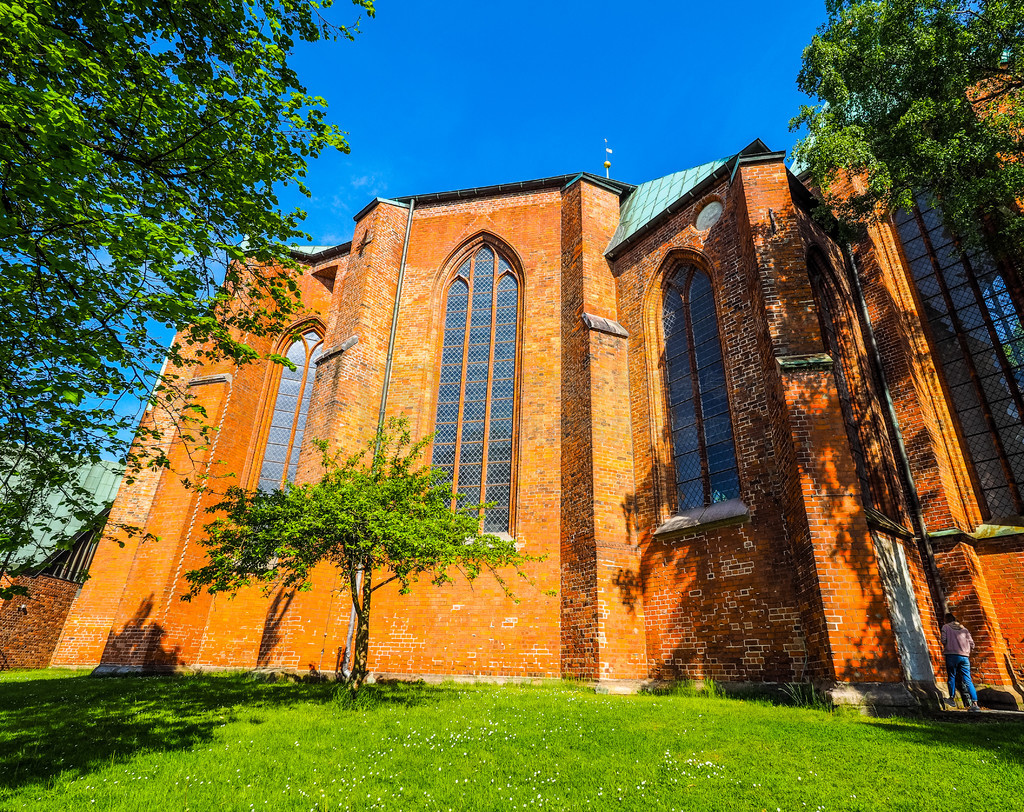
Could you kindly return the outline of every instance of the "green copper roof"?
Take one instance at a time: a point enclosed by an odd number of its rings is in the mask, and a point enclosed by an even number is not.
[[[809,171],[809,166],[805,163],[794,157],[789,167],[789,171],[799,179],[804,174]]]
[[[734,156],[713,161],[640,184],[621,207],[619,224],[606,251],[610,252],[662,212],[730,161]]]
[[[311,255],[319,253],[333,247],[332,245],[292,245],[289,250],[296,253],[307,255]]]
[[[87,523],[75,518],[72,511],[67,506],[60,491],[56,489],[47,495],[40,514],[50,517],[46,525],[35,531],[33,542],[17,551],[11,563],[17,565],[40,563],[62,542],[66,543],[83,529]],[[107,510],[116,496],[124,473],[124,465],[106,460],[92,464],[85,465],[75,471],[75,479],[89,494],[88,503],[83,505],[95,517]]]

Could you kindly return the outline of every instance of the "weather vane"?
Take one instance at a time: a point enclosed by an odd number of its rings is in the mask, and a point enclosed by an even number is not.
[[[604,138],[605,148],[605,155],[604,166],[606,174],[606,178],[610,178],[609,172],[611,163],[607,156],[613,153],[612,149],[608,147],[608,140]]]

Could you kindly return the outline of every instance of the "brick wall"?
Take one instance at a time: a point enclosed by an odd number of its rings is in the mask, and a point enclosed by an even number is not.
[[[807,246],[781,160],[743,165],[734,184],[724,183],[652,232],[616,261],[620,318],[630,334],[630,364],[638,517],[643,550],[642,583],[650,674],[740,680],[792,680],[806,677],[858,681],[899,680],[899,664],[870,537],[860,503],[858,486],[831,371],[783,372],[775,358],[822,353],[821,335],[806,265]],[[739,526],[692,531],[669,538],[654,537],[653,531],[673,513],[673,478],[658,323],[664,276],[681,262],[694,262],[710,274],[716,293],[743,499],[750,511],[749,521]],[[695,230],[696,213],[712,198],[726,202],[722,219],[705,234]],[[835,253],[830,240],[819,232],[814,236]]]
[[[14,585],[25,587],[29,593],[27,597],[17,596],[0,603],[0,669],[44,668],[49,665],[70,608],[79,588],[77,583],[45,576],[31,577],[23,576],[13,581]]]
[[[1006,675],[1017,680],[1018,686],[1024,685],[1024,535],[1015,535],[977,541],[975,547],[999,621],[1000,631],[1009,663],[1005,663],[1012,673]]]
[[[640,585],[639,549],[635,541],[633,508],[635,489],[630,431],[630,397],[627,337],[589,326],[583,316],[616,322],[618,315],[615,278],[603,254],[618,221],[618,196],[587,182],[579,180],[563,192],[562,227],[562,265],[563,287],[561,321],[563,348],[562,387],[562,532],[561,543],[562,625],[562,674],[578,678],[639,678],[646,675],[644,611]]]
[[[1024,592],[1024,546],[1019,535],[979,542],[965,535],[951,535],[934,540],[936,557],[945,587],[948,604],[957,617],[970,631],[978,649],[972,657],[972,669],[978,682],[995,686],[1020,685],[1022,632],[1019,598]]]
[[[610,263],[603,254],[618,221],[618,195],[583,178],[565,187],[414,206],[386,414],[409,416],[416,437],[434,430],[445,291],[460,261],[485,243],[507,257],[521,283],[513,505],[515,535],[525,551],[545,558],[527,568],[536,585],[514,584],[522,602],[512,604],[489,576],[440,588],[418,583],[408,596],[387,585],[374,595],[369,666],[379,672],[608,678],[675,677],[781,681],[812,679],[869,682],[901,680],[900,662],[830,360],[826,359],[807,263],[812,248],[841,280],[845,271],[842,252],[797,203],[780,156],[761,156],[652,229]],[[161,415],[173,471],[147,473],[121,491],[113,509],[159,538],[142,541],[110,534],[99,546],[91,578],[75,602],[54,662],[65,664],[201,665],[335,670],[344,658],[350,608],[347,586],[327,564],[314,572],[310,591],[204,596],[183,604],[184,573],[202,563],[201,533],[219,493],[229,484],[254,485],[279,369],[261,362],[238,369],[212,363],[199,370],[194,393],[220,431],[209,447],[189,442]],[[325,361],[319,366],[305,434],[350,454],[365,445],[377,425],[410,207],[383,200],[361,215],[350,253],[306,270],[301,283],[307,313],[324,331]],[[745,516],[732,523],[657,534],[676,511],[660,320],[666,278],[682,263],[695,263],[709,275],[714,288]],[[858,247],[866,293],[910,456],[929,522],[945,527],[970,520],[977,506],[960,492],[965,470],[950,439],[939,385],[891,235],[880,229]],[[940,556],[943,578],[963,585],[963,604],[975,604],[992,668],[1000,650],[1020,662],[1021,621],[1007,605],[1020,603],[1020,552],[998,547],[953,545]],[[864,409],[879,409],[878,383],[871,375],[864,328],[853,313],[840,339],[857,399]],[[926,556],[913,542],[903,545],[934,662],[939,665]],[[873,464],[896,482],[893,438],[882,432],[868,450]],[[696,215],[712,199],[725,205],[722,218],[707,231],[696,231]],[[308,446],[300,460],[298,482],[317,476],[318,454]],[[905,496],[897,486],[889,510],[897,522],[911,523]],[[210,477],[207,493],[182,486],[182,474]],[[789,359],[815,355],[815,364],[794,366]],[[334,274],[333,291],[315,275]]]
[[[635,521],[642,548],[641,586],[646,619],[649,674],[658,677],[710,677],[727,680],[792,680],[808,675],[804,634],[785,519],[780,509],[784,490],[772,429],[783,406],[767,323],[773,295],[763,287],[749,234],[743,186],[723,184],[664,224],[615,261],[620,319],[629,332],[631,400],[636,481]],[[679,263],[694,262],[710,274],[715,292],[740,474],[740,495],[750,510],[750,521],[744,525],[691,533],[677,539],[656,539],[652,532],[674,513],[674,488],[662,352],[659,340],[664,277]],[[724,215],[709,232],[697,232],[694,225],[697,212],[712,198],[725,203]]]

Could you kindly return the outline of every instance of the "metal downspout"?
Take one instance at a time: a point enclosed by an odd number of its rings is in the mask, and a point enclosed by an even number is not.
[[[377,425],[378,431],[384,423],[389,387],[392,371],[401,297],[403,286],[414,211],[417,199],[413,196],[409,202],[408,214],[395,297],[382,392]],[[357,616],[355,605],[356,595],[352,595],[353,605],[351,610],[347,637],[345,659],[342,670],[343,675],[347,678],[351,675],[352,648]],[[357,590],[361,590],[363,579],[363,571],[361,567],[356,572]]]
[[[927,563],[931,596],[936,607],[937,614],[940,618],[946,609],[946,599],[943,592],[938,568],[930,541],[908,455],[898,420],[866,302],[860,282],[856,261],[851,244],[846,241],[843,246],[844,257],[869,347],[872,366],[883,395],[887,420],[892,436],[895,441],[897,460],[907,493],[913,520]]]

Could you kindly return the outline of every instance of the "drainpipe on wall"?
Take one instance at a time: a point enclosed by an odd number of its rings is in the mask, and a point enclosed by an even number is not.
[[[885,374],[881,356],[876,340],[866,301],[860,283],[856,260],[851,244],[847,241],[843,247],[844,259],[867,340],[872,365],[883,396],[887,421],[895,446],[897,461],[910,504],[911,514],[928,569],[930,592],[940,620],[947,607],[946,599],[942,588],[939,571],[931,544],[905,444],[900,428],[894,404]]]
[[[412,198],[409,203],[408,213],[395,297],[382,392],[377,425],[378,430],[383,427],[393,363],[401,298],[405,274],[412,222],[416,200]],[[346,646],[345,660],[341,671],[347,679],[351,674],[352,651],[357,615],[355,604],[358,595],[352,595],[353,606],[351,611]],[[357,591],[361,591],[363,579],[363,570],[361,566],[357,569],[356,578]],[[373,454],[376,458],[376,447]]]

